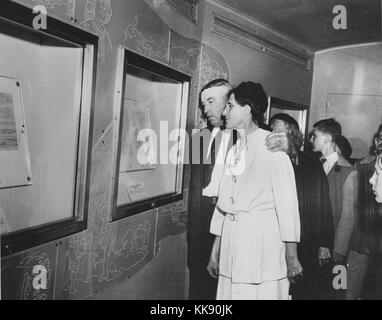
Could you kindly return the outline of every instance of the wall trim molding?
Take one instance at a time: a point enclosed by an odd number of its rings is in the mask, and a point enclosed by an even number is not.
[[[346,49],[360,47],[378,45],[382,45],[382,41],[378,42],[374,42],[358,44],[347,45],[334,47],[325,49],[319,50],[314,53],[315,56],[320,54],[343,49]]]

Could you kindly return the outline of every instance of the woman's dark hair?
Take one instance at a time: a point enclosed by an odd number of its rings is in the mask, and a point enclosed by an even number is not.
[[[233,93],[237,103],[241,106],[249,105],[251,109],[252,119],[259,127],[263,125],[264,121],[264,114],[267,109],[268,105],[268,98],[261,84],[250,81],[246,82],[243,82],[236,87],[230,90],[227,95],[228,100]]]
[[[377,149],[378,142],[380,146],[379,149],[381,149],[382,147],[381,143],[382,141],[382,125],[381,123],[377,131],[374,135],[372,140],[372,144],[370,148],[369,154],[372,155],[374,155],[378,153],[378,148]],[[382,150],[379,150],[380,151],[379,153],[381,153]]]
[[[288,114],[284,113],[280,113],[273,116],[272,117],[269,122],[270,126],[276,120],[280,120],[285,122],[287,124],[289,131],[290,129],[289,135],[292,139],[293,143],[296,148],[296,150],[300,150],[303,144],[303,135],[301,131],[298,123],[293,117]]]

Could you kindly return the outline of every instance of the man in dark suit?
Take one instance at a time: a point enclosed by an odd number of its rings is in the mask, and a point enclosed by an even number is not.
[[[322,156],[323,167],[328,179],[329,187],[329,191],[333,213],[335,232],[333,254],[332,258],[334,265],[341,265],[346,266],[348,262],[347,259],[350,249],[350,242],[354,229],[357,206],[357,192],[358,178],[357,171],[349,162],[336,152],[336,141],[341,135],[341,125],[334,119],[325,119],[314,124],[311,142],[313,145],[313,151],[317,152],[321,152]],[[342,290],[337,290],[337,299],[344,299],[346,291]]]
[[[189,291],[189,299],[196,300],[214,300],[216,296],[217,284],[217,280],[211,277],[207,271],[207,267],[209,260],[212,246],[215,236],[209,233],[210,224],[216,201],[216,196],[215,192],[211,192],[210,182],[213,168],[215,163],[215,159],[224,143],[222,138],[224,126],[222,115],[226,105],[226,96],[231,87],[230,83],[226,80],[222,79],[217,79],[208,83],[201,89],[199,99],[199,106],[201,109],[203,118],[207,119],[207,128],[201,130],[193,135],[191,141],[191,153],[190,151],[191,165],[190,196],[188,214],[188,257],[189,279],[190,284]],[[225,152],[229,150],[230,146],[226,144],[220,152]],[[232,145],[232,141],[228,144]]]

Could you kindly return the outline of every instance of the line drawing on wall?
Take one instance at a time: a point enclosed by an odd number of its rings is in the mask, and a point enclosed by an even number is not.
[[[131,40],[135,40],[136,44],[135,49],[136,50],[141,53],[161,60],[167,60],[168,52],[168,44],[163,41],[158,42],[154,40],[150,40],[140,31],[138,27],[139,23],[139,19],[137,15],[136,15],[133,20],[126,28],[124,35],[124,42]]]
[[[43,252],[29,255],[23,258],[16,267],[23,270],[23,275],[21,278],[19,286],[19,300],[47,300],[48,298],[47,290],[35,290],[32,286],[33,280],[36,275],[33,274],[33,266],[40,265],[45,267],[47,271],[46,276],[47,286],[51,285],[52,271],[50,265],[50,260],[47,253]]]
[[[108,52],[113,50],[111,39],[106,27],[111,21],[112,17],[112,9],[111,0],[86,0],[84,15],[84,20],[80,22],[79,26],[90,32],[90,31],[94,32],[98,35],[99,39],[99,54],[102,62],[104,62]]]
[[[196,75],[196,66],[193,68],[190,62],[192,57],[196,55],[199,55],[201,51],[200,47],[196,48],[185,48],[184,46],[172,44],[171,42],[170,47],[172,51],[178,50],[176,51],[179,51],[184,52],[188,57],[187,59],[180,57],[176,57],[173,59],[171,59],[172,66],[176,68],[185,73],[189,74]]]
[[[60,6],[64,5],[64,3],[68,0],[31,0],[36,4],[45,6],[47,8],[55,8],[56,6]]]
[[[65,13],[68,18],[74,23],[75,9],[76,0],[33,0],[33,2],[37,5],[42,5],[48,9],[52,9],[53,9],[60,6],[65,6],[66,8]],[[48,10],[48,14],[49,14],[49,10]]]
[[[68,261],[68,269],[65,277],[63,290],[73,294],[77,293],[81,283],[88,283],[92,282],[96,279],[100,282],[109,282],[116,279],[126,272],[145,260],[149,254],[150,237],[152,226],[150,222],[146,220],[135,228],[126,230],[121,241],[118,241],[116,227],[111,231],[104,228],[98,236],[95,242],[92,241],[93,237],[91,233],[85,237],[77,237],[70,241],[69,250],[67,255]]]
[[[218,61],[212,57],[210,57],[204,50],[202,53],[202,61],[200,79],[200,84],[201,88],[210,81],[214,79],[221,78],[227,79],[229,82],[229,76],[228,72],[225,72],[224,68],[220,65]]]
[[[88,230],[69,239],[68,248],[65,254],[67,263],[62,291],[71,295],[84,297],[93,295],[98,285],[106,284],[123,276],[131,269],[148,259],[151,253],[150,247],[154,242],[153,224],[146,218],[138,220],[136,225],[116,224],[110,224],[109,215],[110,190],[105,182],[111,175],[111,168],[110,163],[112,148],[112,130],[105,130],[105,134],[102,138],[102,143],[96,143],[92,156],[92,168],[95,178],[91,185],[89,205]]]

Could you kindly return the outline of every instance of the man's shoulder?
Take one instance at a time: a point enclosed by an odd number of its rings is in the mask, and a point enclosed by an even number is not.
[[[356,169],[355,168],[350,162],[343,157],[342,156],[338,156],[338,161],[337,159],[336,165],[339,166],[346,168],[351,171],[352,170]]]
[[[347,180],[351,175],[352,178],[356,178],[358,176],[356,167],[351,164],[345,159],[341,157],[340,157],[338,161],[335,164],[331,171],[333,171],[336,176],[341,177],[342,182],[343,181]]]

